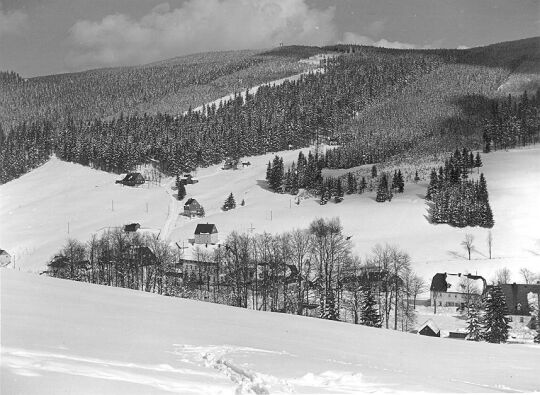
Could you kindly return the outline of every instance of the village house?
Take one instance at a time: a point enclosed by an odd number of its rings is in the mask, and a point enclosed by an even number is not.
[[[130,223],[132,224],[128,224],[124,225],[124,232],[135,232],[140,228],[140,224],[138,223]]]
[[[184,174],[180,181],[181,181],[181,183],[185,185],[198,183],[199,181],[199,180],[195,178],[190,174]]]
[[[417,333],[420,335],[435,337],[440,337],[440,330],[436,324],[430,319],[429,319],[419,327]]]
[[[4,267],[8,266],[11,262],[11,258],[10,254],[6,251],[2,249],[0,249],[0,267]]]
[[[198,224],[195,230],[195,235],[194,244],[218,244],[218,231],[215,224],[206,224]]]
[[[184,207],[183,215],[185,216],[192,217],[196,216],[199,217],[203,217],[205,213],[203,208],[197,200],[193,198],[190,198],[185,202]]]
[[[523,316],[527,316],[531,315],[531,300],[533,299],[540,300],[540,284],[518,284],[514,283],[512,284],[503,284],[499,285],[505,297],[509,316],[510,315]]]
[[[431,306],[449,307],[464,307],[480,299],[486,290],[486,280],[481,276],[466,274],[437,273],[433,278],[430,288],[430,302]]]
[[[145,183],[145,179],[141,173],[136,172],[134,173],[129,173],[121,180],[117,180],[116,183],[128,186],[135,186],[140,185]]]

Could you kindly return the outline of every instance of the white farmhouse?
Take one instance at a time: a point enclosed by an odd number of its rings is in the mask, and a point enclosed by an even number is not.
[[[430,291],[430,298],[431,306],[450,307],[462,307],[470,304],[480,299],[486,289],[486,282],[484,278],[480,276],[468,274],[464,274],[436,273],[432,280]]]
[[[215,224],[206,224],[198,224],[195,230],[195,241],[194,239],[195,244],[218,244],[218,231]]]

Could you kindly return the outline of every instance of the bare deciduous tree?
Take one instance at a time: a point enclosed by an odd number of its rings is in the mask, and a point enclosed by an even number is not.
[[[471,252],[474,247],[473,244],[474,240],[474,236],[470,234],[466,234],[465,237],[465,238],[461,243],[461,244],[466,250],[468,254],[468,260],[471,260]]]
[[[495,272],[495,277],[492,281],[495,285],[507,284],[511,282],[511,273],[509,269],[505,267],[500,269]]]
[[[520,271],[520,273],[523,279],[526,284],[530,284],[534,283],[536,279],[536,275],[530,270],[526,268],[521,268]]]
[[[492,232],[490,231],[488,232],[487,241],[489,253],[489,259],[492,259],[492,251],[493,239]]]

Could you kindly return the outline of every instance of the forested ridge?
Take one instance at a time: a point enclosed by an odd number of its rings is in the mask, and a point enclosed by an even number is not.
[[[189,111],[185,114],[149,114],[125,113],[113,118],[103,118],[95,108],[87,111],[93,118],[75,116],[71,110],[61,116],[51,116],[47,107],[42,114],[34,114],[1,135],[0,182],[7,182],[43,162],[53,152],[62,159],[113,172],[124,172],[150,159],[159,161],[161,170],[168,175],[217,163],[228,157],[239,157],[305,146],[329,138],[337,140],[340,146],[326,154],[325,167],[346,168],[364,164],[381,162],[391,158],[451,151],[458,147],[481,148],[483,125],[499,96],[495,90],[522,61],[537,60],[538,38],[463,51],[451,50],[417,51],[348,46],[335,46],[322,49],[305,47],[280,48],[258,56],[293,60],[319,52],[348,52],[325,61],[324,73],[306,75],[298,80],[273,87],[264,87],[244,99],[239,95],[219,108],[210,107],[204,115]],[[528,102],[531,135],[529,141],[536,141],[534,126],[538,119],[538,96],[533,94]],[[227,68],[238,69],[246,62],[248,71],[254,60],[248,56],[219,64],[217,73],[227,74]],[[124,108],[132,108],[131,98],[120,90],[117,95]],[[153,76],[156,83],[168,84],[174,74],[165,72],[163,76]],[[141,85],[133,83],[131,92],[140,98],[147,94]],[[204,83],[205,73],[195,73],[189,84]],[[22,85],[26,84],[11,76],[4,85]],[[57,95],[53,91],[49,96],[36,93],[37,101]],[[133,73],[145,73],[144,68],[133,68]]]

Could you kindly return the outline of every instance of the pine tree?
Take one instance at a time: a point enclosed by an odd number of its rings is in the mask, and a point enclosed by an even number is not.
[[[347,189],[346,193],[348,194],[352,194],[356,191],[357,187],[356,183],[356,179],[353,174],[354,173],[349,172],[347,175]]]
[[[508,313],[504,294],[499,286],[493,286],[488,291],[485,302],[485,308],[484,323],[482,337],[487,341],[491,343],[497,343],[506,342],[508,338],[508,332],[510,328],[508,324],[509,320],[506,316]]]
[[[416,184],[419,180],[420,182],[420,178],[418,174],[418,172],[416,169],[415,174],[414,181]]]
[[[363,300],[361,314],[361,319],[360,324],[367,326],[376,327],[380,328],[382,325],[381,317],[376,307],[377,303],[373,294],[372,293],[370,288],[367,288],[363,293]]]
[[[362,177],[358,187],[358,193],[361,194],[365,191],[367,187],[367,183],[365,177]]]
[[[399,193],[403,193],[404,191],[404,179],[402,173],[400,169],[398,169],[397,176],[397,192]]]
[[[184,183],[181,180],[179,176],[177,176],[176,184],[177,188],[177,200],[182,200],[184,199],[186,195],[186,191]]]
[[[320,193],[319,191],[320,197],[319,204],[322,205],[323,205],[327,204],[328,200],[328,195],[327,190],[325,185],[323,184],[320,189]]]
[[[336,191],[334,199],[335,203],[339,203],[343,201],[343,197],[344,193],[343,192],[342,183],[340,178],[338,178],[336,184]]]
[[[437,191],[438,183],[438,178],[437,173],[435,169],[432,169],[431,173],[430,174],[430,183],[429,183],[426,195],[426,200],[433,200],[434,196]]]
[[[243,198],[240,205],[242,206],[245,206],[245,201]]]
[[[391,193],[388,187],[388,180],[386,174],[383,173],[383,174],[380,179],[377,191],[376,200],[377,202],[381,202],[390,201],[392,197]]]
[[[320,318],[331,320],[339,321],[339,313],[336,307],[334,293],[332,289],[328,289],[325,296],[323,303],[323,309]]]
[[[474,167],[478,168],[482,167],[483,164],[481,159],[480,154],[481,153],[477,152],[474,163]]]
[[[481,323],[480,312],[475,304],[469,306],[467,317],[467,335],[466,339],[473,341],[479,341],[481,338],[482,327]]]
[[[373,165],[371,171],[371,178],[377,178],[377,169],[375,165]]]
[[[236,203],[233,195],[232,192],[231,192],[227,199],[225,201],[222,207],[222,211],[227,211],[236,208]]]

